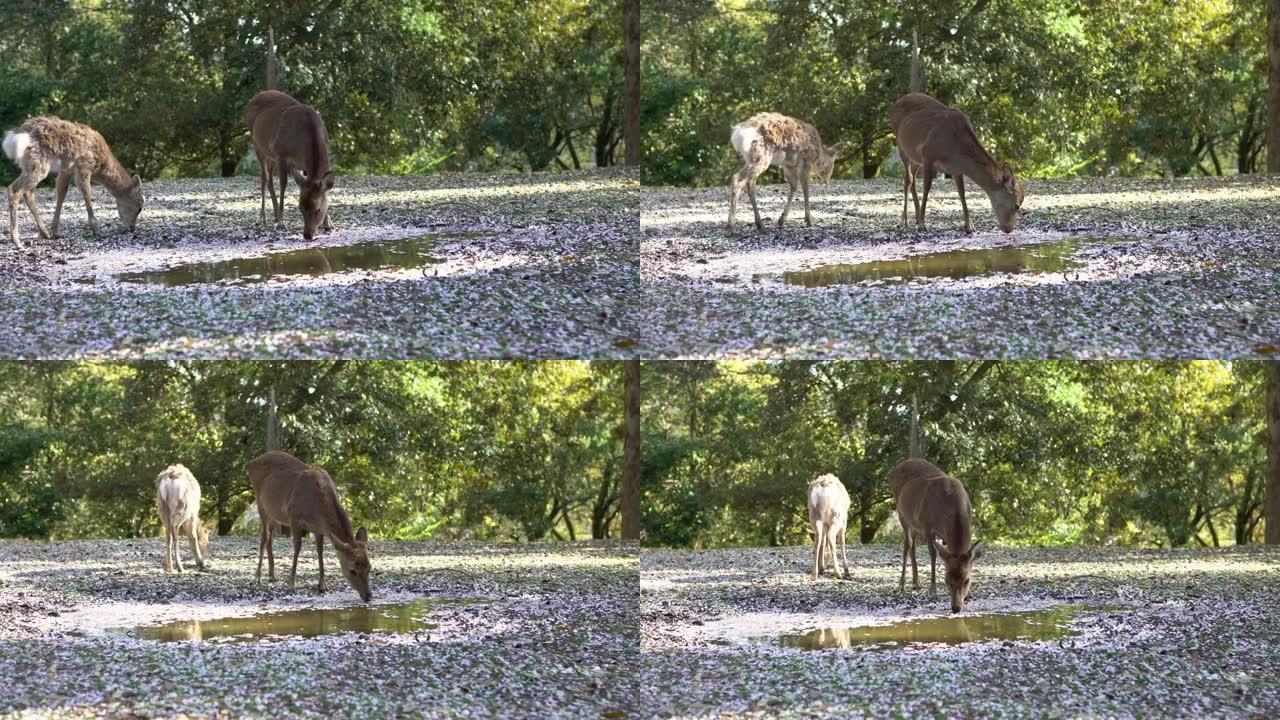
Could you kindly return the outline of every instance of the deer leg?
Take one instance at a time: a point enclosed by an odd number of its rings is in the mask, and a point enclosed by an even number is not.
[[[266,225],[265,205],[269,187],[271,191],[273,213],[275,208],[275,202],[274,189],[266,161],[262,160],[260,164],[260,224]]]
[[[727,229],[733,230],[738,198],[744,183],[744,173],[748,172],[749,166],[745,165],[739,170],[729,177],[730,187],[730,197],[729,214],[727,224]]]
[[[56,201],[55,212],[52,224],[52,237],[59,237],[60,220],[60,216],[63,205],[69,186],[71,178],[71,173],[65,170],[58,173],[55,181],[56,197]]]
[[[974,230],[967,207],[964,191],[963,174],[955,174],[954,179],[962,207],[964,220],[963,231],[968,234],[972,234]]]
[[[172,527],[169,534],[169,541],[171,545],[174,561],[175,568],[178,573],[182,573],[184,569],[182,565],[180,553],[180,535],[181,527]]]
[[[902,215],[902,227],[905,229],[909,227],[907,210],[908,208],[908,191],[914,192],[914,177],[912,173],[910,162],[905,162],[904,165]]]
[[[277,229],[283,229],[284,225],[283,221],[285,198],[288,176],[288,170],[286,166],[282,164],[276,169],[280,172],[280,189],[279,204],[276,210],[276,225]]]
[[[902,556],[900,582],[900,593],[905,593],[905,580],[908,554],[910,547],[910,530],[904,527],[903,547]]]
[[[267,552],[269,575],[269,580],[272,582],[278,580],[274,571],[274,555],[273,551],[275,528],[269,526],[267,533]]]
[[[261,585],[262,566],[264,557],[267,540],[267,523],[264,517],[262,519],[260,534],[259,553],[258,562],[255,580],[258,585]]]
[[[91,176],[87,173],[82,172],[77,174],[76,179],[78,188],[80,191],[84,200],[88,217],[88,221],[91,233],[97,235],[97,229],[92,206],[92,198],[90,188],[90,184]]]
[[[325,586],[323,557],[324,537],[322,533],[316,533],[316,550],[319,569],[319,575],[318,592],[323,594],[326,590]]]
[[[39,214],[36,206],[34,189],[29,189],[23,194],[23,198],[32,215],[40,235],[46,239],[50,239],[51,237],[42,220]]]
[[[810,209],[809,186],[809,169],[807,161],[802,160],[800,170],[800,182],[803,196],[805,213],[805,221],[806,227],[812,227],[812,222]]]
[[[302,545],[303,533],[301,527],[292,527],[291,532],[294,550],[289,579],[289,585],[290,589],[294,589],[295,585],[296,569],[298,560]]]
[[[797,187],[797,183],[792,172],[785,164],[782,168],[784,178],[789,186],[789,193],[781,215],[778,221],[778,228],[782,227],[788,214],[790,206],[792,203]]]
[[[817,581],[820,570],[820,565],[823,551],[822,534],[822,523],[814,523],[814,553],[813,568],[811,578],[812,581]]]
[[[24,249],[19,239],[17,228],[17,209],[18,193],[21,192],[18,188],[22,178],[21,176],[6,188],[6,193],[9,209],[10,235],[13,243],[18,250]]]
[[[847,531],[847,527],[841,529],[841,531],[837,536],[839,540],[841,554],[844,566],[844,571],[843,575],[846,580],[851,576],[848,562],[845,535]]]
[[[932,533],[927,536],[931,565],[931,595],[933,599],[937,600],[936,575],[936,568],[937,550],[934,537]]]
[[[330,232],[334,229],[328,209],[326,209],[326,213],[324,219],[320,225],[320,229],[326,232]]]
[[[163,565],[163,569],[167,573],[172,570],[171,553],[172,544],[171,539],[172,532],[166,521],[164,524],[165,536],[165,553]]]
[[[922,173],[923,177],[923,194],[917,209],[917,226],[919,230],[925,230],[925,214],[929,195],[935,171],[934,166],[926,164],[923,167]]]
[[[199,570],[205,570],[204,560],[200,553],[197,538],[198,530],[195,521],[192,521],[189,527],[189,534],[188,536],[192,554],[195,560],[196,565]]]
[[[916,553],[916,548],[918,540],[918,536],[913,533],[911,541],[911,559],[913,579],[913,589],[920,589],[921,587],[918,575],[918,569]]]

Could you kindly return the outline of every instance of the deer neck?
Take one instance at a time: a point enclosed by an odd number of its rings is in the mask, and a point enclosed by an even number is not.
[[[958,172],[971,179],[988,194],[998,191],[1003,187],[1002,168],[986,150],[975,140],[975,152],[971,155],[962,155],[956,164]]]
[[[132,183],[132,179],[129,173],[117,159],[112,154],[108,154],[104,159],[102,166],[94,175],[93,179],[104,187],[116,197],[126,194]]]

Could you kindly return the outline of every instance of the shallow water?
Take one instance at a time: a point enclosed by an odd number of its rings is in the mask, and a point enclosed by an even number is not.
[[[311,608],[274,612],[245,617],[232,617],[209,620],[181,620],[163,624],[116,629],[112,632],[128,635],[138,639],[162,642],[207,641],[226,643],[256,642],[277,636],[310,637],[351,632],[360,633],[405,633],[432,629],[436,625],[426,620],[430,611],[447,602],[423,599],[400,604],[364,605],[334,608]]]
[[[1003,273],[1013,274],[1063,272],[1082,267],[1083,263],[1071,257],[1083,244],[1101,242],[1123,242],[1130,238],[1092,237],[1072,237],[1048,243],[992,248],[949,251],[855,264],[833,264],[802,271],[755,274],[752,281],[780,282],[806,287],[817,287],[881,280],[904,282],[914,278],[940,278],[961,279]]]
[[[302,249],[274,253],[263,256],[184,264],[164,270],[121,273],[113,277],[116,281],[160,287],[174,287],[192,284],[223,284],[238,285],[264,283],[273,278],[297,276],[318,276],[355,270],[378,270],[396,268],[416,268],[439,263],[444,259],[428,254],[439,236],[434,233],[400,240]]]
[[[1074,605],[1067,605],[1036,611],[965,616],[934,617],[903,621],[887,625],[820,628],[806,633],[750,638],[754,642],[804,650],[844,649],[867,646],[871,649],[888,650],[923,644],[943,644],[948,645],[995,640],[1022,640],[1027,641],[1050,640],[1078,635],[1068,625],[1080,612],[1100,609]]]

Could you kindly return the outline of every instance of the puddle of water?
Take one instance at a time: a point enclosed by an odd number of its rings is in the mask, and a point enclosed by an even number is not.
[[[164,624],[112,630],[138,639],[162,642],[205,641],[224,643],[256,642],[279,636],[310,637],[351,632],[360,633],[404,633],[432,629],[436,625],[425,620],[430,610],[447,602],[434,600],[418,600],[400,604],[368,605],[321,609],[313,608],[274,612],[245,617],[233,617],[209,620],[181,620]]]
[[[192,284],[218,284],[239,285],[263,283],[273,278],[295,276],[318,276],[355,270],[371,270],[416,268],[444,262],[442,258],[431,256],[428,251],[435,245],[436,234],[398,240],[293,250],[256,257],[189,263],[164,270],[120,273],[113,278],[120,282],[168,288]]]
[[[902,621],[888,625],[820,628],[806,633],[789,635],[754,637],[750,641],[804,650],[846,649],[866,646],[870,649],[889,650],[915,645],[932,644],[954,645],[992,640],[1049,640],[1073,636],[1079,634],[1069,628],[1070,621],[1083,611],[1101,609],[1082,606],[1059,606],[1045,610],[1012,613],[926,618]]]
[[[753,274],[753,282],[770,281],[812,288],[838,284],[853,284],[867,281],[886,280],[905,282],[914,278],[941,278],[960,279],[1002,273],[1016,274],[1062,272],[1082,267],[1083,263],[1069,257],[1083,244],[1094,242],[1121,242],[1129,238],[1095,238],[1073,237],[1053,242],[1030,245],[940,252],[895,259],[853,264],[834,264],[803,271]]]

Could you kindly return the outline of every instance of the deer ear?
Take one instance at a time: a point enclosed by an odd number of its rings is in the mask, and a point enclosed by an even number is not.
[[[329,170],[324,176],[321,181],[326,190],[332,189],[336,181],[336,176],[333,170]]]
[[[132,187],[140,187],[142,183],[142,180],[139,175],[135,174],[132,177]]]
[[[975,561],[983,555],[984,549],[985,548],[979,547],[981,540],[974,542],[969,549],[970,561]]]
[[[1008,165],[1004,165],[1002,172],[1002,184],[1011,189],[1014,177],[1012,169]]]
[[[292,174],[294,178],[296,183],[300,186],[306,183],[307,178],[305,174],[301,171],[297,169],[293,169]]]
[[[363,543],[368,543],[368,535],[366,529],[362,527],[358,529],[358,530],[355,536],[356,541]]]
[[[935,541],[938,554],[945,560],[950,558],[952,553],[947,549],[946,545],[939,540]]]

